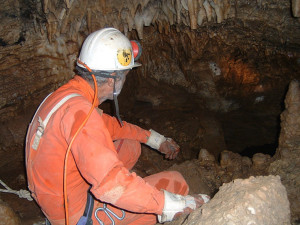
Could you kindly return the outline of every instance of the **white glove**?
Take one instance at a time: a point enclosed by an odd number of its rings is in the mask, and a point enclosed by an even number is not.
[[[146,144],[147,145],[157,150],[159,149],[161,144],[166,141],[166,138],[162,135],[151,129],[150,130],[151,134]]]
[[[210,200],[210,196],[202,194],[197,195],[197,197],[194,197],[190,195],[184,196],[168,192],[169,191],[163,190],[164,192],[165,199],[164,208],[162,214],[163,215],[158,215],[158,221],[161,223],[165,222],[172,221],[177,213],[184,212],[184,209],[189,208],[193,210],[194,210]],[[197,198],[197,202],[196,203],[196,198]]]

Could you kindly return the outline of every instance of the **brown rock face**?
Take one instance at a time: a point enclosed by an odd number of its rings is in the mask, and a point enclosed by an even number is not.
[[[270,165],[269,172],[272,174],[280,176],[283,184],[285,185],[291,205],[291,211],[292,217],[295,221],[300,219],[300,165],[300,147],[299,143],[300,137],[300,87],[298,81],[292,81],[289,88],[285,101],[286,109],[281,115],[281,129],[278,149],[277,149],[275,158],[278,158]]]
[[[186,225],[192,224],[207,225],[215,224],[213,225],[229,224],[233,225],[244,224],[267,224],[290,225],[290,209],[286,191],[280,180],[280,176],[269,176],[265,177],[250,177],[249,179],[243,180],[238,179],[233,182],[221,186],[219,191],[210,202],[202,206],[201,210],[195,210],[183,224]]]

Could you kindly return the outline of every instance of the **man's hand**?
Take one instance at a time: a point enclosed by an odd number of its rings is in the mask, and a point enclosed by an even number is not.
[[[178,218],[182,215],[187,215],[194,211],[195,209],[200,208],[203,204],[207,203],[210,199],[211,198],[207,195],[201,194],[193,194],[195,195],[189,195],[184,197],[188,200],[186,200],[187,203],[186,208],[184,208],[182,212],[179,212],[175,214],[173,220],[177,219]],[[194,210],[194,208],[195,204],[196,206]],[[191,205],[188,204],[190,203]]]
[[[177,218],[182,215],[186,215],[190,213],[201,206],[206,203],[210,200],[209,196],[204,194],[190,195],[184,196],[168,192],[169,191],[163,190],[164,192],[165,201],[164,206],[162,213],[162,215],[158,215],[158,219],[160,223],[165,222],[171,221]]]
[[[167,138],[160,146],[159,151],[164,154],[167,159],[175,159],[177,156],[180,150],[180,148],[178,144],[173,140],[171,138]]]
[[[151,133],[147,140],[146,145],[150,146],[150,147],[155,149],[164,154],[167,159],[175,159],[178,154],[180,150],[180,148],[178,144],[170,138],[167,138],[162,135],[151,129],[150,130]]]

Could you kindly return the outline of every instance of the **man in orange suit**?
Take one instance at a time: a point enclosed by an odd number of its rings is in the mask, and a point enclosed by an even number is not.
[[[29,189],[51,225],[70,224],[86,225],[91,224],[153,224],[172,220],[182,213],[188,213],[197,208],[209,200],[209,196],[203,195],[188,196],[189,187],[180,173],[173,171],[166,171],[143,178],[130,171],[137,161],[141,153],[141,142],[164,154],[170,159],[174,159],[179,151],[179,147],[172,139],[167,138],[153,130],[145,130],[132,124],[121,121],[118,111],[117,96],[120,92],[130,69],[140,65],[133,59],[139,55],[137,42],[131,42],[119,31],[113,28],[104,28],[89,35],[83,44],[77,64],[78,75],[46,98],[37,111],[29,127],[26,140],[26,165]],[[109,98],[115,101],[117,118],[105,114],[96,107]]]

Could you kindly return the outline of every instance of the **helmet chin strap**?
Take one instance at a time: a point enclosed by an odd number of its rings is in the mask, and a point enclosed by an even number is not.
[[[121,127],[123,126],[123,123],[120,117],[119,112],[119,108],[116,89],[115,87],[116,79],[114,76],[113,80],[114,79],[113,96],[115,107],[116,115]]]

